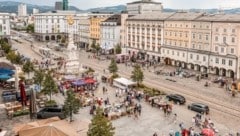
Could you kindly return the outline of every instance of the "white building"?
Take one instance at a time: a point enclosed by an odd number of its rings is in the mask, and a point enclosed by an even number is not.
[[[38,14],[39,13],[39,9],[33,8],[33,14]]]
[[[100,46],[104,52],[105,53],[113,53],[114,50],[117,44],[121,45],[120,44],[120,39],[121,21],[121,15],[117,15],[119,14],[115,15],[114,15],[106,19],[106,20],[101,23],[100,28]]]
[[[10,15],[7,13],[0,13],[0,38],[3,37],[9,37],[10,35]]]
[[[147,13],[156,12],[162,12],[163,8],[162,3],[158,2],[155,2],[151,0],[139,0],[141,1],[136,1],[131,3],[127,3],[127,11],[129,15],[134,15]]]
[[[66,18],[69,16],[75,16],[76,14],[75,12],[71,11],[59,11],[55,12],[43,13],[35,14],[34,17],[35,24],[34,22],[35,33],[35,37],[37,40],[44,41],[60,41],[62,38],[62,36],[66,36],[67,39],[67,37],[68,27]],[[76,33],[78,28],[77,29],[77,24],[75,21],[73,28],[74,29],[73,32]]]
[[[87,49],[89,48],[90,40],[90,18],[87,14],[85,15],[84,15],[78,18],[80,19],[79,23],[79,27],[80,43],[80,48],[84,48]]]
[[[26,4],[22,4],[18,5],[18,16],[22,17],[23,16],[27,16],[27,8]]]

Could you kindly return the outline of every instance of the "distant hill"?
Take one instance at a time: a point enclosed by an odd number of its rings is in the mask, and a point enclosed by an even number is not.
[[[17,13],[19,3],[20,5],[21,3],[22,2],[9,1],[0,1],[0,12],[16,13]],[[28,4],[26,2],[27,6],[27,10],[28,14],[31,14],[33,10],[33,8],[35,8],[39,9],[40,12],[43,13],[41,12],[46,12],[54,10],[54,7],[52,6],[43,6]],[[71,6],[68,8],[71,10],[80,11],[82,11],[77,8],[78,7]]]
[[[126,11],[126,6],[124,5],[116,5],[118,6],[101,7],[97,8],[93,8],[85,10],[81,10],[74,6],[70,6],[69,8],[70,10],[74,10],[78,12],[108,12],[119,13],[123,11]],[[22,3],[21,2],[7,1],[0,1],[0,12],[17,13],[18,5]],[[32,9],[35,8],[39,9],[40,12],[46,12],[54,10],[54,7],[52,6],[47,6],[37,5],[27,4],[27,10],[28,14],[30,14],[32,13]],[[219,10],[217,9],[189,9],[184,11],[198,12],[215,13],[219,12]],[[240,13],[240,8],[234,8],[236,9],[230,9],[221,11],[227,14],[231,14]],[[174,12],[179,11],[179,9],[175,9],[166,8],[162,11],[167,12]]]
[[[92,8],[84,11],[87,12],[108,12],[119,13],[123,11],[126,11],[126,6],[124,5],[117,5],[119,6],[114,6],[106,7]]]

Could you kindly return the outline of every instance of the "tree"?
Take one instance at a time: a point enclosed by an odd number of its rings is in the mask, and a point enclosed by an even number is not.
[[[96,40],[93,40],[91,46],[92,49],[96,49]]]
[[[26,29],[27,31],[27,33],[34,33],[34,24],[29,24]]]
[[[45,79],[43,82],[43,89],[40,91],[43,92],[45,94],[49,95],[50,96],[50,100],[51,102],[51,97],[53,92],[56,93],[58,92],[58,90],[55,82],[50,73],[49,71],[47,75],[46,73],[44,80]]]
[[[1,44],[1,49],[7,54],[11,51],[11,47],[8,43],[3,40],[2,40],[0,44]]]
[[[98,57],[98,54],[101,48],[98,42],[96,46],[97,47],[95,47],[97,55]]]
[[[142,71],[140,66],[139,65],[135,65],[134,67],[134,71],[133,69],[131,77],[132,80],[137,82],[138,86],[140,82],[141,83],[143,81],[144,77],[143,71]]]
[[[6,57],[11,63],[16,64],[22,64],[22,62],[20,54],[16,54],[14,51],[10,51],[6,56]]]
[[[33,79],[35,84],[39,85],[40,89],[41,92],[41,87],[43,84],[45,73],[44,74],[43,70],[36,70],[34,74],[34,75]]]
[[[34,67],[33,63],[29,60],[26,60],[28,61],[24,63],[23,68],[23,72],[27,73],[28,75],[28,79],[29,77],[30,72],[32,72],[34,71]]]
[[[115,128],[113,127],[111,122],[103,115],[103,113],[102,109],[98,108],[97,107],[96,114],[91,121],[91,125],[90,123],[89,128],[87,134],[89,136],[114,136],[115,131],[114,133]]]
[[[70,117],[70,121],[72,121],[72,116],[74,112],[74,114],[78,113],[79,110],[81,105],[80,104],[80,100],[75,97],[75,92],[74,94],[73,90],[68,90],[67,93],[67,98],[65,100],[64,105],[64,109],[65,115]]]
[[[112,59],[110,64],[108,68],[108,69],[110,72],[111,73],[115,74],[118,70],[118,69],[115,59]]]
[[[115,48],[115,53],[117,54],[121,54],[122,50],[121,46],[118,44],[117,44]]]

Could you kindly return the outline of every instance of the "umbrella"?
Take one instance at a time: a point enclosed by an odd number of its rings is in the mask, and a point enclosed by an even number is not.
[[[7,82],[15,82],[16,80],[16,78],[14,77],[9,79],[8,78]],[[19,82],[19,79],[18,80]]]
[[[13,130],[14,131],[16,135],[20,132],[18,131],[21,131],[35,127],[38,127],[40,125],[36,122],[30,122],[32,123],[23,124],[19,124],[14,127]]]
[[[45,125],[56,121],[60,121],[60,118],[58,117],[53,117],[51,118],[45,119],[37,121],[39,125]]]
[[[206,128],[202,129],[202,134],[205,136],[215,136],[215,134],[213,130],[209,128]]]
[[[0,74],[0,80],[6,80],[10,78],[12,78],[8,75],[4,74]]]
[[[38,127],[36,127],[25,130],[19,132],[19,136],[77,136],[76,130],[73,129],[67,121],[63,120],[54,122]]]
[[[34,118],[37,111],[36,102],[36,96],[35,91],[32,90],[34,89],[31,89],[30,94],[30,117],[31,119]]]
[[[74,85],[77,86],[85,85],[85,82],[83,80],[79,80],[71,83]]]
[[[13,75],[14,73],[15,72],[11,70],[6,68],[0,68],[0,74]]]
[[[4,62],[0,62],[0,68],[11,69],[15,69],[15,68],[12,64]]]

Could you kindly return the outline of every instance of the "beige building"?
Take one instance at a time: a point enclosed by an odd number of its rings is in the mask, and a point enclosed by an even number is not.
[[[240,41],[240,15],[226,15],[222,14],[214,15],[207,15],[203,13],[198,13],[178,12],[176,13],[157,13],[149,15],[137,15],[127,19],[127,34],[126,32],[127,39],[126,43],[129,53],[133,55],[136,54],[139,58],[164,62],[164,63],[177,66],[188,69],[192,69],[200,72],[216,74],[216,75],[230,77],[239,78],[240,65],[238,59],[240,57],[238,45]]]
[[[105,14],[98,13],[94,14],[89,14],[90,20],[90,45],[94,39],[97,42],[95,43],[100,43],[99,38],[100,40],[100,26],[101,22],[105,20],[113,14]]]

